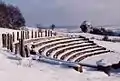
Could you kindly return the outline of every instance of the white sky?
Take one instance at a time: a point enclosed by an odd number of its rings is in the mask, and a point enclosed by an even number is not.
[[[18,6],[21,10],[27,22],[27,25],[34,25],[38,23],[42,25],[49,25],[53,24],[58,25],[80,25],[82,21],[87,20],[91,22],[92,24],[97,25],[107,25],[105,24],[114,25],[120,25],[120,0],[2,0],[8,3],[11,3]]]

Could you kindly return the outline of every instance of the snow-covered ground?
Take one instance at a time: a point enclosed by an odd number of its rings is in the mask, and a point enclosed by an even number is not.
[[[41,62],[33,61],[32,64],[33,64],[32,67],[26,67],[21,65],[17,65],[18,61],[9,59],[5,56],[8,52],[1,50],[0,53],[0,65],[1,63],[0,72],[0,80],[3,81],[41,81],[39,80],[44,81],[74,81],[72,80],[77,81],[103,81],[101,80],[110,81],[118,81],[120,80],[120,76],[119,72],[118,74],[113,73],[112,76],[108,77],[104,72],[101,72],[93,70],[88,69],[84,69],[84,72],[82,73],[80,73],[71,68],[66,67],[66,66],[50,64],[42,62],[41,60]]]
[[[51,64],[41,61],[32,61],[32,65],[31,67],[27,67],[22,65],[18,65],[18,61],[17,60],[9,59],[7,56],[12,53],[7,51],[4,49],[0,48],[0,80],[3,81],[104,81],[120,81],[120,71],[116,72],[112,72],[111,76],[109,77],[103,72],[98,71],[91,69],[93,68],[88,68],[84,67],[84,72],[82,73],[80,73],[71,68],[69,68],[66,66],[61,65]],[[88,58],[83,60],[82,62],[84,63],[91,64],[95,64],[96,62],[97,61],[101,59],[105,59],[103,60],[107,62],[115,61],[115,62],[119,61],[120,57],[120,53],[119,46],[120,48],[120,43],[116,43],[110,42],[100,41],[95,39],[91,39],[96,43],[101,46],[106,47],[108,49],[115,51],[115,53],[108,54],[104,55],[99,55]],[[84,36],[88,38],[90,36],[94,37],[94,35],[88,34],[84,34]],[[96,38],[101,38],[98,36],[96,36]],[[82,33],[78,33],[81,35],[83,35]],[[77,34],[73,34],[76,35],[78,35]]]

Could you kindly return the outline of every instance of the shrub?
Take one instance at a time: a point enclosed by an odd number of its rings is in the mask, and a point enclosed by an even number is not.
[[[105,35],[102,40],[107,41],[109,40],[107,35]]]
[[[86,33],[88,30],[86,26],[87,25],[81,25],[80,27],[82,31],[82,32]]]

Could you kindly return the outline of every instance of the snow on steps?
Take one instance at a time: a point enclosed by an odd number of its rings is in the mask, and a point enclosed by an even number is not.
[[[78,55],[76,54],[81,54],[81,56],[83,52],[83,54],[86,53],[98,50],[104,50],[99,47],[94,47],[96,48],[82,50],[77,52],[72,53],[74,54],[69,55],[70,57],[68,59],[75,56],[77,57]],[[60,58],[59,57],[59,59],[60,59]]]
[[[67,61],[67,59],[74,55],[74,53],[80,51],[89,49],[93,48],[97,48],[99,46],[95,45],[92,45],[94,46],[89,46],[77,48],[69,50],[65,52],[64,52],[63,56],[60,57],[60,59]]]
[[[79,38],[68,38],[66,39],[62,39],[58,41],[56,41],[56,40],[49,43],[49,41],[46,41],[44,45],[42,42],[40,46],[40,42],[38,46],[37,44],[33,44],[35,47],[36,52],[38,50],[45,50],[43,49],[47,48],[51,46],[54,46],[60,44],[68,42],[78,41],[82,39]],[[37,47],[35,46],[37,45]]]
[[[94,44],[87,42],[89,43],[83,43],[79,44],[66,47],[56,50],[51,54],[53,58],[54,58],[58,58],[62,56],[61,52],[62,53],[68,50],[76,48],[81,47],[87,46],[94,45]],[[56,56],[57,56],[58,57],[56,57]]]
[[[42,42],[38,42],[33,44],[34,46],[38,47],[43,44],[47,44],[48,43],[57,41],[62,40],[69,39],[69,37],[57,37],[53,39],[43,40]]]
[[[70,57],[69,60],[70,61],[79,62],[84,59],[86,58],[94,55],[95,57],[95,55],[104,54],[109,52],[111,51],[107,50],[100,49],[98,50],[93,52],[82,54],[84,55],[79,55],[79,56],[71,59]]]
[[[53,49],[52,47],[46,52],[46,56],[47,54],[48,56],[54,51],[58,49],[62,49],[61,48],[73,45],[77,44],[86,43],[83,41],[77,41],[79,42],[74,41],[70,43],[68,43],[62,44],[54,46],[53,45]]]
[[[66,46],[73,45],[73,44],[77,44],[85,41],[71,41],[71,42],[67,42],[67,43],[61,43],[54,46],[53,45],[45,50],[44,52],[44,54],[46,54],[46,56],[49,56],[48,53],[50,54],[54,50],[57,49],[61,47],[61,48]],[[51,50],[52,50],[52,51]]]

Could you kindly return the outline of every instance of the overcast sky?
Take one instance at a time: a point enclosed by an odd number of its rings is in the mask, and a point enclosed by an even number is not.
[[[114,25],[120,25],[120,0],[2,0],[6,2],[6,3],[10,3],[18,6],[21,10],[26,20],[27,24],[27,25],[32,26],[38,23],[42,25],[49,25],[53,24],[58,25],[80,25],[81,22],[85,20],[91,21],[90,22],[94,25],[107,25],[105,24]]]

